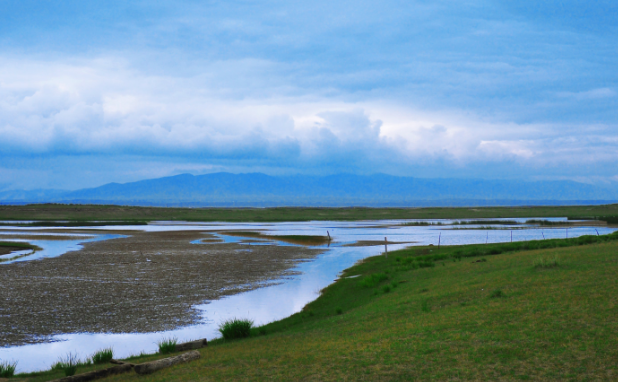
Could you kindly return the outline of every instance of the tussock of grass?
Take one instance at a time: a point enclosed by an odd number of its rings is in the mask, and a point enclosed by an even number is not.
[[[421,310],[424,312],[431,312],[431,308],[430,303],[428,299],[422,299],[421,302]]]
[[[107,363],[111,360],[113,359],[113,350],[110,346],[110,348],[102,349],[93,354],[91,358],[93,363],[96,364],[100,364]]]
[[[16,362],[12,362],[4,361],[5,362],[0,362],[0,378],[9,378],[14,376],[14,374],[16,367],[17,363]]]
[[[67,377],[72,376],[76,373],[78,366],[82,365],[86,365],[91,364],[89,360],[85,363],[81,362],[76,354],[72,353],[68,353],[65,357],[60,358],[58,362],[52,366],[52,370],[62,370]]]
[[[371,288],[376,286],[383,281],[387,280],[388,276],[384,273],[375,273],[362,279],[359,281],[359,285],[366,288]]]
[[[490,298],[501,298],[506,297],[505,293],[501,290],[499,289],[495,289],[497,290],[493,290],[490,295]]]
[[[224,339],[228,340],[244,338],[249,337],[251,333],[251,329],[253,325],[253,321],[248,319],[242,319],[234,318],[229,320],[228,320],[221,323],[218,330],[222,335]]]
[[[558,257],[557,256],[549,257],[545,257],[541,256],[534,260],[533,264],[534,268],[546,268],[544,269],[559,267],[560,265],[560,261]]]
[[[169,338],[165,338],[161,340],[157,343],[158,345],[159,353],[162,354],[167,354],[172,353],[176,351],[176,347],[178,340],[176,337],[171,337]]]

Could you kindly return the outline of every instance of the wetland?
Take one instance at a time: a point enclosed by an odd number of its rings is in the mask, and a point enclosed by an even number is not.
[[[17,359],[20,372],[45,369],[61,355],[72,350],[85,355],[105,346],[113,346],[121,357],[151,350],[158,339],[173,335],[182,340],[217,337],[217,324],[227,318],[242,316],[263,324],[295,314],[320,295],[319,291],[337,279],[341,272],[364,258],[381,254],[386,236],[389,251],[412,246],[433,244],[452,245],[508,242],[512,233],[502,230],[490,231],[479,225],[464,231],[450,230],[452,221],[443,221],[441,225],[414,225],[402,220],[349,222],[211,223],[152,222],[147,225],[65,227],[4,227],[0,233],[3,240],[38,245],[41,249],[31,256],[0,264],[0,287],[4,293],[0,314],[0,359]],[[565,229],[558,224],[551,227],[533,227],[512,232],[513,241],[523,241],[565,237]],[[569,237],[611,233],[615,228],[604,226],[574,226],[569,229]],[[510,221],[500,228],[525,224],[525,219]]]

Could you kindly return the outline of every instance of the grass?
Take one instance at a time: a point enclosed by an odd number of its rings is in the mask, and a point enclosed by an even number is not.
[[[231,340],[245,338],[249,337],[251,335],[251,331],[254,321],[247,319],[242,319],[234,318],[225,321],[221,323],[218,330],[222,335],[225,340]]]
[[[89,359],[86,363],[81,362],[76,354],[72,353],[68,353],[65,357],[60,358],[58,362],[52,366],[52,370],[62,370],[66,377],[72,376],[76,373],[78,366],[86,364],[89,365],[90,363]]]
[[[618,375],[618,324],[615,319],[618,309],[615,299],[618,289],[614,276],[618,270],[618,241],[608,239],[600,241],[563,241],[550,248],[507,247],[484,263],[472,263],[473,257],[452,258],[452,254],[470,254],[480,251],[479,246],[429,247],[393,252],[394,256],[370,258],[345,271],[342,278],[325,289],[321,296],[297,314],[262,327],[266,334],[255,333],[247,339],[235,341],[213,340],[202,350],[201,360],[164,370],[151,376],[123,375],[111,377],[109,381],[258,380],[561,380],[614,380]],[[552,272],[538,272],[529,265],[540,256],[568,259]],[[357,274],[369,279],[374,274],[388,275],[388,285],[384,279],[371,287],[364,286],[357,280],[344,277]],[[427,267],[409,267],[417,261],[408,259],[437,255],[432,261],[441,266]],[[384,286],[391,287],[388,293],[381,292]]]
[[[533,264],[534,268],[554,268],[560,266],[560,262],[559,257],[555,256],[551,258],[548,258],[541,256],[540,257],[534,260]]]
[[[31,249],[35,250],[36,249],[40,249],[39,247],[28,243],[20,242],[14,242],[0,241],[0,247],[6,247],[24,249]]]
[[[16,362],[12,362],[4,361],[5,362],[0,362],[0,378],[8,378],[13,377],[16,367],[17,363]]]
[[[161,340],[157,343],[159,351],[158,349],[159,354],[169,354],[175,352],[178,341],[176,337],[171,337],[169,338],[165,338]]]
[[[374,287],[383,281],[387,280],[388,276],[384,273],[376,273],[368,276],[360,280],[359,283],[360,286],[366,288],[370,288]]]
[[[113,350],[110,346],[110,348],[102,349],[98,351],[91,356],[92,363],[97,364],[102,364],[107,363],[111,360],[113,359]]]
[[[568,217],[572,219],[593,219],[618,221],[618,204],[589,206],[555,206],[521,207],[427,208],[367,208],[363,207],[345,208],[304,208],[300,207],[262,208],[175,208],[96,205],[37,204],[39,205],[9,206],[0,206],[0,220],[31,220],[57,222],[61,220],[78,221],[82,225],[86,222],[98,222],[102,221],[135,223],[162,220],[249,222],[296,221],[325,220],[340,220],[419,219],[474,219],[519,218]]]
[[[421,311],[426,313],[431,312],[431,308],[430,304],[429,299],[426,298],[421,300]]]

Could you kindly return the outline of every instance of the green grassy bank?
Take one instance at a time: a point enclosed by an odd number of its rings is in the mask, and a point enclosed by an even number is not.
[[[618,223],[618,204],[595,206],[520,207],[441,208],[269,208],[165,208],[98,205],[77,205],[44,204],[40,205],[10,206],[0,206],[0,220],[40,220],[45,221],[64,220],[84,222],[105,221],[141,223],[145,221],[161,220],[209,221],[248,222],[298,221],[319,220],[368,220],[391,219],[455,219],[500,218],[569,217],[573,219],[603,217]]]
[[[316,380],[573,380],[618,380],[618,306],[616,298],[618,290],[618,233],[606,236],[591,236],[567,240],[549,240],[535,242],[443,247],[418,247],[389,253],[388,258],[381,256],[370,258],[345,271],[342,278],[322,291],[319,298],[291,317],[253,330],[253,335],[249,339],[226,341],[218,339],[202,350],[200,360],[145,376],[130,373],[106,379],[112,381]],[[140,362],[164,356],[153,355],[134,360]],[[51,379],[49,375],[40,374],[31,381]]]

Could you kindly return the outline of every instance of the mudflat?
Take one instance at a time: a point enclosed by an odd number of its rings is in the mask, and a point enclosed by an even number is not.
[[[205,232],[191,231],[141,232],[132,231],[129,237],[86,243],[82,250],[70,252],[55,258],[0,265],[0,289],[3,293],[0,309],[0,346],[6,346],[49,341],[49,335],[84,332],[99,333],[146,332],[167,330],[195,323],[200,319],[192,306],[210,300],[256,288],[292,273],[291,268],[300,261],[317,256],[322,250],[293,246],[261,245],[257,246],[213,242],[215,236]],[[203,240],[201,244],[190,244],[196,240]]]

